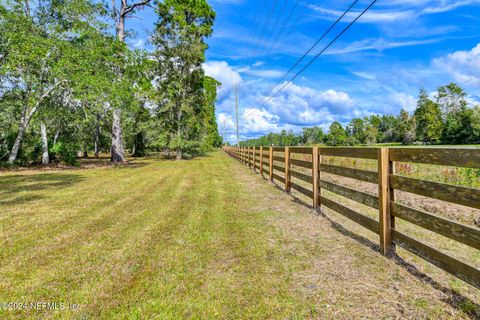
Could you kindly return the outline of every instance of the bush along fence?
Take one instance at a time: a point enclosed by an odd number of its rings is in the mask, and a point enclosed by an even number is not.
[[[278,181],[284,184],[285,191],[289,193],[292,188],[311,199],[314,210],[324,206],[348,218],[379,235],[380,251],[385,255],[394,253],[396,244],[468,283],[480,289],[480,270],[438,250],[406,234],[395,229],[395,219],[402,219],[418,226],[476,249],[480,251],[480,230],[466,225],[406,206],[397,201],[395,190],[400,190],[410,193],[475,208],[480,210],[480,189],[459,186],[405,177],[395,173],[395,162],[429,164],[480,169],[480,149],[418,148],[339,148],[317,147],[225,147],[224,149],[229,155],[245,164],[271,181]],[[378,185],[378,197],[321,179],[321,173],[332,174]],[[323,156],[375,160],[378,166],[378,171],[358,169],[345,166],[328,164],[322,161]],[[322,190],[326,190],[378,210],[378,221],[327,197]],[[301,181],[303,185],[310,185],[309,189],[291,181],[292,177]]]

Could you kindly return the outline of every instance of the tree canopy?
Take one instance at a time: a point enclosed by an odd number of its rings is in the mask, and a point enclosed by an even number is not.
[[[124,149],[134,156],[143,156],[148,151],[189,151],[188,156],[222,145],[215,118],[216,89],[220,85],[215,79],[204,76],[202,67],[207,47],[204,40],[211,34],[216,12],[204,1],[166,1],[157,3],[158,25],[152,37],[156,49],[154,53],[129,48],[124,41],[130,34],[125,22],[131,14],[148,5],[151,1],[122,1],[117,8],[115,0],[109,5],[93,0],[45,0],[27,1],[5,0],[0,5],[0,131],[0,161],[20,164],[57,162],[61,161],[74,164],[77,154],[93,154],[97,157],[102,153],[112,152],[111,161],[123,161]]]

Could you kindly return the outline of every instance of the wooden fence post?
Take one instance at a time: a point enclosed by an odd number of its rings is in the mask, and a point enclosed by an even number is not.
[[[313,187],[313,208],[316,209],[319,207],[319,148],[317,147],[313,147],[312,152],[312,179],[313,179],[312,183]]]
[[[259,155],[260,157],[259,162],[260,166],[259,171],[261,172],[259,172],[262,177],[263,177],[263,146],[260,147]]]
[[[273,147],[270,146],[269,149],[269,180],[273,182]]]
[[[285,147],[285,191],[288,193],[290,193],[291,186],[290,181],[291,180],[290,173],[290,151],[289,147]]]
[[[253,159],[253,170],[255,174],[256,172],[256,160],[255,162],[256,158],[256,147],[253,147],[253,153],[252,151]]]
[[[380,148],[378,151],[378,173],[379,195],[379,216],[380,228],[379,232],[380,236],[380,248],[383,255],[387,255],[391,252],[392,246],[391,232],[392,228],[392,217],[390,211],[390,202],[391,192],[389,184],[390,165],[389,156],[389,148]]]
[[[251,165],[251,149],[252,148],[248,147],[248,166],[250,169]]]

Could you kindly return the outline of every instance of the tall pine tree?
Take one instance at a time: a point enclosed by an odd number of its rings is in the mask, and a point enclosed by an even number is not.
[[[184,151],[189,153],[198,148],[200,144],[201,122],[200,118],[203,104],[203,85],[204,73],[201,65],[205,60],[205,52],[208,46],[205,42],[206,38],[211,35],[215,17],[215,13],[205,0],[166,0],[163,2],[159,2],[157,12],[159,17],[153,37],[153,43],[156,47],[157,75],[157,113],[164,129],[166,147],[176,151],[177,159],[182,159]]]

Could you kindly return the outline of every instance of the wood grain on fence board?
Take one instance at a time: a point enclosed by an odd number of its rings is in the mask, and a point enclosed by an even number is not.
[[[460,167],[480,168],[480,149],[442,148],[390,148],[390,161],[409,162],[440,165]]]
[[[348,157],[355,158],[372,159],[377,160],[377,154],[378,148],[339,148],[335,147],[329,148],[328,147],[324,148],[322,146],[321,151],[322,155],[327,156]]]
[[[323,196],[320,196],[321,205],[331,209],[368,229],[373,232],[379,234],[379,223],[373,219],[362,214],[354,210],[344,206],[330,199]]]
[[[454,185],[440,183],[416,179],[395,175],[390,175],[390,184],[392,188],[412,193],[445,201],[480,209],[480,189],[471,188]]]
[[[402,205],[398,203],[391,202],[390,205],[392,214],[397,217],[424,228],[442,235],[449,238],[465,244],[472,247],[480,250],[480,230],[469,226],[464,225],[454,221],[447,219],[419,210]]]
[[[303,173],[298,172],[293,170],[290,170],[290,172],[291,176],[301,180],[310,184],[312,184],[313,180],[312,176],[307,175]]]
[[[296,190],[297,191],[310,198],[313,199],[313,194],[312,190],[310,190],[293,182],[290,182],[291,188]]]
[[[480,270],[475,268],[437,250],[396,230],[392,230],[392,238],[395,243],[407,250],[419,256],[440,268],[480,289]]]
[[[338,166],[325,164],[320,164],[320,171],[327,173],[338,175],[359,180],[371,183],[378,184],[378,172],[357,169]]]
[[[324,189],[342,196],[352,200],[363,204],[376,209],[379,209],[379,201],[378,197],[359,191],[329,182],[324,180],[319,181],[320,188]]]
[[[296,159],[291,159],[290,162],[291,165],[293,165],[309,169],[312,169],[312,162],[305,161]]]

